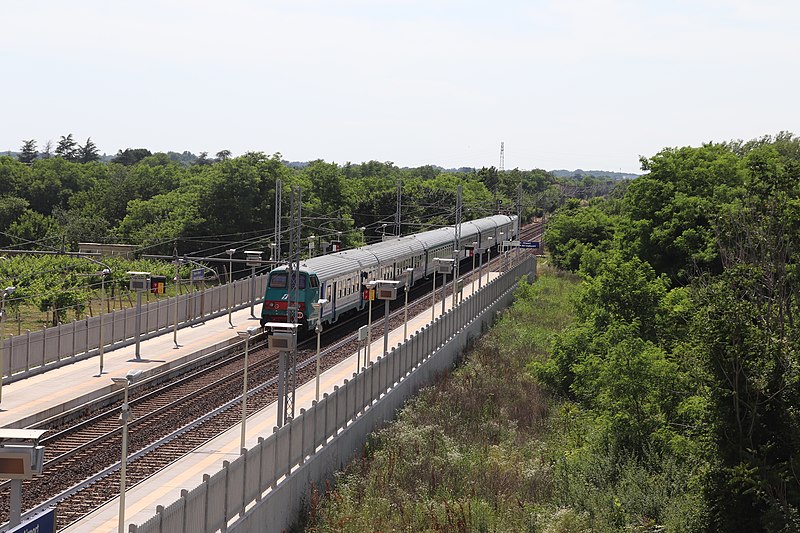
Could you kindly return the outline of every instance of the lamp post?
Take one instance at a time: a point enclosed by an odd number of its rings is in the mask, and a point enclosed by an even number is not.
[[[366,245],[366,240],[365,235],[366,227],[363,226],[358,229],[360,230],[362,239],[361,238],[362,245]]]
[[[127,273],[130,277],[130,290],[135,291],[137,296],[136,304],[135,323],[135,330],[134,334],[135,340],[135,356],[136,360],[140,360],[141,329],[142,305],[142,292],[150,290],[151,286],[150,272],[144,272],[128,271]]]
[[[388,224],[384,223],[382,225],[382,241],[385,241],[385,234],[387,225]]]
[[[489,236],[487,238],[489,242],[487,248],[487,266],[489,261],[491,253],[491,249],[493,237]],[[479,266],[480,271],[481,279],[479,279],[479,289],[481,288],[482,280],[482,256],[481,254],[480,263],[480,268]]]
[[[176,290],[175,299],[174,316],[173,333],[174,349],[178,349],[180,346],[178,343],[177,338],[179,305],[180,287],[180,274],[179,267],[184,261],[177,256],[177,249],[176,249],[173,257],[173,261],[175,265],[175,276]]]
[[[505,253],[506,247],[504,237],[503,239],[504,232],[499,232],[500,238],[498,241],[498,258],[501,254],[503,258],[500,262],[500,266],[498,267],[498,271],[502,271],[504,267]]]
[[[246,260],[246,266],[251,266],[250,287],[250,311],[251,317],[255,318],[254,308],[256,299],[255,283],[256,275],[256,267],[261,265],[262,261],[261,258],[262,252],[258,251],[246,250],[244,252]]]
[[[314,247],[315,236],[311,234],[308,238],[309,244],[309,258],[313,258],[314,256],[314,251],[315,245]]]
[[[502,232],[499,232],[499,237],[497,242],[498,248],[498,258],[502,251],[502,247],[504,247],[500,244],[504,242],[503,236],[504,232],[500,231]],[[502,263],[498,269],[498,270],[502,269]]]
[[[128,457],[127,443],[128,439],[128,421],[130,415],[128,401],[129,387],[136,379],[141,374],[141,370],[130,370],[125,377],[115,377],[111,378],[114,383],[120,385],[124,385],[124,399],[121,411],[121,419],[123,424],[122,445],[122,454],[120,470],[121,475],[120,481],[119,520],[118,529],[118,533],[124,533],[125,513],[126,470],[126,466]]]
[[[240,449],[242,452],[245,450],[246,426],[247,397],[248,385],[248,365],[249,343],[250,338],[258,333],[258,329],[256,326],[252,326],[243,331],[237,331],[238,335],[245,340],[244,368],[243,375],[242,413]]]
[[[459,275],[460,255],[460,250],[454,248],[453,253],[454,260],[453,267],[454,265],[453,276],[453,285],[454,285],[452,293],[452,308],[455,308],[456,304],[457,296],[456,277]]]
[[[434,266],[432,288],[432,313],[431,324],[435,319],[435,299],[436,289],[435,278],[438,271],[438,266],[441,258],[433,258]]]
[[[226,252],[229,256],[228,285],[228,289],[227,293],[228,297],[228,317],[231,330],[234,326],[232,323],[232,299],[231,295],[232,281],[232,257],[236,250],[234,249],[227,249]]]
[[[375,281],[370,281],[365,284],[368,290],[369,305],[368,316],[368,323],[367,332],[365,362],[365,366],[369,363],[370,359],[371,351],[371,333],[372,311],[372,292],[376,285]]]
[[[384,324],[384,344],[383,357],[388,356],[388,341],[390,310],[390,302],[396,298],[397,292],[397,286],[401,283],[396,280],[378,280],[378,298],[384,300],[384,316],[383,320]]]
[[[322,330],[322,306],[328,303],[328,299],[321,299],[311,303],[317,322],[315,327],[315,331],[317,335],[316,369],[316,400],[319,401],[320,393],[320,338]]]
[[[98,377],[102,376],[104,364],[104,328],[103,319],[105,304],[105,277],[112,272],[109,268],[105,268],[98,273],[101,277],[101,307],[99,321],[99,372]]]
[[[15,291],[15,286],[9,286],[4,289],[0,298],[0,403],[2,400],[2,385],[4,377],[5,368],[4,361],[4,338],[3,323],[5,316],[5,299]]]
[[[104,361],[104,338],[103,317],[105,305],[105,277],[111,273],[111,269],[107,264],[87,256],[84,257],[90,261],[104,268],[102,270],[91,274],[95,276],[100,276],[101,280],[101,305],[99,319],[99,372],[98,377],[101,377],[103,373]]]
[[[270,259],[271,263],[276,261],[275,256],[276,244],[274,243],[269,243],[268,246],[270,249]]]
[[[410,287],[412,280],[414,269],[410,267],[405,269],[405,293],[404,316],[404,343],[407,339],[408,313],[408,295]]]
[[[504,232],[500,231],[499,234],[497,242],[498,250],[498,256],[499,258],[502,253],[502,248],[503,238]],[[499,272],[502,267],[502,263],[497,269]]]
[[[447,275],[446,271],[443,271],[442,287],[441,310],[441,315],[444,315],[445,311],[446,299],[446,283]]]

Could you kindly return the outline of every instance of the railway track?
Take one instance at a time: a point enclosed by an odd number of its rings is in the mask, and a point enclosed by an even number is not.
[[[130,403],[132,415],[129,425],[129,461],[127,465],[127,483],[129,487],[149,477],[240,422],[243,359],[240,353],[149,390],[134,389]],[[53,430],[40,443],[45,446],[45,463],[43,475],[23,482],[23,509],[27,514],[53,505],[57,506],[58,528],[64,528],[118,495],[121,448],[121,429],[119,419],[120,402],[100,412],[59,426],[59,421],[51,421],[45,429]],[[277,354],[257,345],[250,350],[248,416],[268,406],[277,399]],[[330,368],[356,351],[358,343],[355,332],[365,317],[360,316],[325,331],[327,349],[321,354],[321,369]],[[298,349],[297,386],[315,378],[315,349]],[[430,305],[428,284],[420,284],[410,291],[409,312],[412,316]],[[0,486],[0,524],[8,520],[9,487]],[[396,309],[389,317],[391,329],[403,323],[403,309]],[[541,234],[541,225],[524,228],[520,238],[529,239]],[[382,337],[382,319],[373,320],[372,340]],[[499,255],[483,266],[488,269],[492,263],[510,260]],[[453,293],[452,280],[445,291],[445,297]],[[372,313],[379,317],[383,306],[376,306]],[[463,277],[468,283],[475,273]],[[437,301],[441,300],[441,292],[437,289]]]

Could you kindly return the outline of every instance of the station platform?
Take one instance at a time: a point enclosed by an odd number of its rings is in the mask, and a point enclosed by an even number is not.
[[[113,384],[111,378],[125,376],[130,369],[141,370],[145,376],[157,373],[164,369],[201,356],[212,346],[220,347],[239,341],[236,331],[258,324],[258,318],[250,317],[250,307],[232,312],[231,318],[235,328],[230,327],[227,314],[190,327],[178,328],[177,337],[179,348],[175,347],[172,330],[140,342],[140,361],[135,358],[135,344],[104,352],[103,376],[99,376],[99,355],[69,364],[31,377],[3,385],[0,407],[0,427],[26,427],[87,401],[115,391],[118,387]],[[257,306],[255,310],[257,317],[261,306]]]
[[[111,390],[111,376],[124,376],[130,368],[152,371],[211,345],[239,341],[236,331],[258,324],[258,319],[250,317],[250,308],[232,313],[233,330],[229,325],[227,315],[207,321],[204,325],[178,330],[179,348],[175,350],[172,333],[142,341],[140,350],[143,361],[137,362],[134,357],[134,345],[105,353],[104,376],[98,377],[99,361],[97,357],[60,368],[4,387],[0,428],[48,408],[67,403],[74,398],[88,393],[100,395]],[[213,474],[221,468],[224,460],[232,461],[238,457],[241,437],[241,426],[236,425],[150,478],[128,489],[126,493],[126,524],[144,522],[154,514],[156,505],[166,505],[179,498],[181,489],[191,490],[202,482],[203,474]],[[118,496],[62,532],[117,532],[119,502]],[[269,437],[277,421],[277,404],[273,404],[248,417],[246,429],[246,448],[256,446],[259,437]],[[331,391],[356,371],[357,355],[355,353],[320,375],[320,394]],[[295,409],[309,408],[316,395],[316,382],[312,380],[297,388]],[[408,319],[408,335],[431,322],[432,310],[429,306],[424,311]],[[403,326],[389,332],[389,348],[403,342]],[[383,354],[383,335],[371,343],[371,361]],[[478,287],[477,281],[464,284],[463,297],[469,296]],[[500,275],[497,271],[483,274],[483,285]],[[437,300],[435,316],[441,315],[441,302]],[[445,303],[446,310],[452,306],[452,297],[448,296]]]

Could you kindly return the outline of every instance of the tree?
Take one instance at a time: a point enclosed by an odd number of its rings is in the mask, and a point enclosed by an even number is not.
[[[86,141],[85,145],[78,148],[78,161],[82,163],[87,163],[100,160],[99,151],[97,147],[90,137]]]
[[[76,249],[79,242],[109,242],[109,224],[107,220],[100,211],[87,212],[76,209],[65,210],[58,208],[53,211],[53,216],[58,223],[63,236],[67,245]]]
[[[71,133],[66,136],[61,136],[55,151],[55,155],[69,161],[78,161],[78,146]]]
[[[125,241],[148,246],[155,251],[165,253],[170,251],[170,243],[181,237],[197,235],[207,227],[205,216],[205,207],[199,197],[199,186],[170,190],[146,200],[132,199],[128,205],[127,214],[119,225],[118,231]]]
[[[47,241],[51,245],[55,245],[58,241],[58,225],[53,217],[43,215],[35,211],[26,208],[25,211],[11,224],[6,233],[15,247],[26,249],[35,249],[40,248]]]
[[[796,244],[800,239],[800,165],[797,159],[782,157],[775,146],[759,145],[744,157],[747,196],[724,207],[714,224],[724,273],[714,278],[704,278],[697,283],[696,298],[700,306],[695,325],[695,335],[712,379],[710,383],[711,405],[715,421],[714,439],[719,460],[711,471],[710,497],[716,509],[716,529],[732,531],[797,531],[800,526],[800,424],[800,328],[797,318],[800,314],[800,281],[797,275],[798,254]]]
[[[610,247],[615,225],[613,218],[609,216],[598,207],[589,207],[581,208],[578,200],[573,199],[552,217],[544,236],[545,244],[552,254],[553,262],[560,268],[577,272],[581,265],[581,260],[585,251],[598,248],[606,250]]]
[[[124,150],[119,150],[111,162],[127,166],[130,166],[135,164],[144,158],[153,155],[150,151],[144,148],[132,149],[128,148]]]
[[[8,227],[22,215],[26,210],[28,206],[28,202],[21,198],[11,196],[9,197],[0,197],[0,246],[5,247],[12,243],[6,233]]]
[[[52,145],[52,141],[48,140],[46,143],[44,148],[40,155],[42,159],[50,159],[52,156],[53,150]]]
[[[23,140],[23,144],[18,159],[20,162],[28,164],[32,163],[38,156],[38,152],[36,148],[36,141],[32,139],[30,140]]]
[[[208,152],[201,152],[194,164],[199,166],[210,165],[214,162],[212,160],[208,158]]]
[[[216,153],[216,159],[220,161],[224,161],[230,159],[232,152],[229,150],[225,149],[220,151]]]

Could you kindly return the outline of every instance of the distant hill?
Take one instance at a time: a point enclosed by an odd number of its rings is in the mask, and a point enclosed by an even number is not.
[[[560,177],[573,177],[592,176],[596,178],[627,179],[633,179],[639,176],[639,174],[617,172],[600,170],[587,170],[577,169],[573,171],[562,169],[549,171],[555,176]]]

